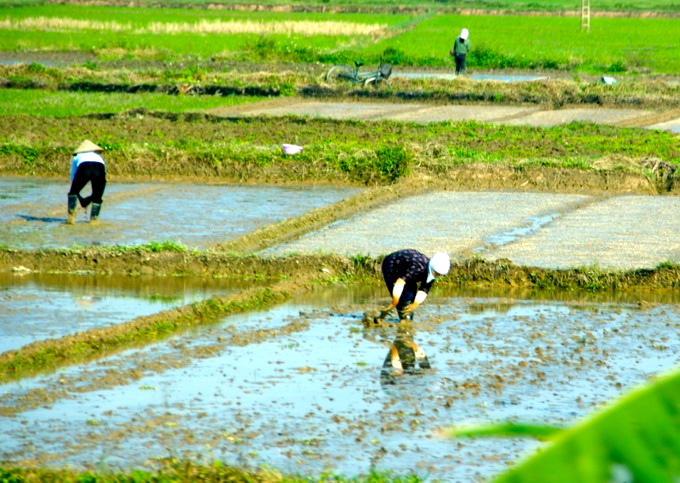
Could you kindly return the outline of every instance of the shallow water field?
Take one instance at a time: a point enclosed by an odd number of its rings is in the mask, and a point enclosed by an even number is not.
[[[609,269],[653,268],[667,261],[680,262],[680,218],[674,215],[680,208],[680,200],[675,197],[622,195],[610,196],[516,192],[432,192],[396,201],[336,223],[287,243],[264,250],[263,254],[324,253],[381,255],[406,247],[416,248],[428,254],[444,250],[454,257],[465,257],[475,253],[488,260],[508,259],[518,265],[558,269],[592,266]]]
[[[138,317],[189,304],[216,295],[223,296],[244,288],[244,283],[213,279],[204,279],[107,277],[52,275],[14,275],[0,274],[0,352],[16,349],[35,341],[60,337],[95,328],[109,326],[126,322]]]
[[[95,226],[89,224],[87,211],[78,207],[76,225],[66,225],[68,180],[37,180],[25,178],[0,178],[0,244],[23,249],[69,247],[75,245],[133,245],[171,240],[192,248],[205,249],[212,245],[230,240],[254,230],[285,219],[301,215],[312,209],[336,202],[358,191],[354,188],[212,185],[161,183],[123,183],[109,182],[105,192],[99,224]],[[83,197],[90,193],[89,184],[83,191]]]
[[[440,429],[450,425],[505,420],[570,424],[619,395],[680,362],[680,307],[677,300],[636,301],[531,299],[504,294],[465,295],[437,289],[416,313],[416,324],[364,327],[362,313],[385,301],[384,287],[369,287],[338,287],[313,293],[270,310],[227,317],[215,325],[203,327],[142,349],[129,350],[87,365],[69,367],[52,374],[0,386],[0,424],[5,440],[0,451],[0,460],[54,466],[110,468],[154,468],[154,459],[172,457],[255,467],[267,465],[283,472],[318,475],[325,471],[351,476],[377,468],[402,473],[412,470],[432,480],[479,481],[498,473],[540,443],[520,438],[447,440],[437,436]],[[392,364],[391,347],[401,356],[402,373]]]
[[[465,76],[474,80],[483,81],[510,82],[522,82],[542,80],[546,79],[546,76],[523,75],[501,74],[473,74]],[[419,79],[440,79],[455,80],[457,77],[455,73],[441,73],[407,72],[397,72],[392,72],[392,77],[398,78]]]

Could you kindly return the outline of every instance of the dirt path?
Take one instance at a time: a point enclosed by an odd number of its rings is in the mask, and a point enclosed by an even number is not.
[[[450,121],[474,121],[515,125],[526,125],[546,127],[565,124],[575,121],[629,127],[641,127],[666,130],[680,133],[680,109],[661,113],[650,110],[572,107],[556,110],[533,106],[459,105],[439,105],[422,103],[363,102],[343,102],[297,99],[286,98],[234,107],[218,108],[208,111],[212,114],[228,117],[235,116],[282,116],[291,115],[309,117],[367,120],[391,120],[422,123]]]

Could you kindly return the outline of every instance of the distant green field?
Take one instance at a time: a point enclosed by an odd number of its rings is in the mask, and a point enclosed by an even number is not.
[[[680,41],[679,19],[667,18],[592,18],[590,32],[581,32],[579,17],[547,16],[472,16],[424,14],[406,15],[351,13],[251,12],[221,10],[140,8],[54,5],[0,8],[0,51],[71,51],[95,53],[102,61],[120,58],[148,58],[164,60],[221,58],[243,61],[276,60],[299,62],[319,62],[329,64],[359,59],[368,64],[384,60],[396,65],[451,66],[448,52],[455,37],[463,26],[470,30],[473,49],[468,61],[470,69],[554,69],[600,73],[618,73],[630,72],[680,74],[680,58],[676,51]]]
[[[211,108],[255,102],[263,100],[262,98],[248,97],[177,96],[158,93],[97,93],[31,90],[8,89],[0,89],[0,106],[3,115],[28,115],[46,117],[60,117],[79,116],[96,113],[118,113],[137,108],[142,108],[172,112],[200,111]]]
[[[576,0],[479,0],[472,3],[468,0],[400,0],[399,5],[404,7],[440,10],[467,9],[473,8],[487,10],[530,11],[574,11],[580,8],[580,2]],[[331,5],[328,0],[267,0],[256,2],[251,2],[239,0],[221,0],[219,3],[225,6],[234,5],[242,6],[247,5],[270,6],[283,6],[297,8],[311,7],[326,8],[330,6],[348,9],[379,9],[392,10],[395,5],[394,0],[373,0],[369,3],[364,0],[334,0]],[[680,3],[670,0],[598,0],[591,5],[593,11],[618,12],[680,12]],[[217,3],[213,0],[135,0],[135,5],[140,6],[204,6]],[[0,4],[27,5],[43,3],[45,0],[0,0]],[[109,0],[110,2],[124,5],[129,3],[121,0]],[[71,0],[71,3],[78,3],[78,0]]]
[[[422,22],[415,28],[395,37],[384,40],[365,50],[370,53],[377,54],[391,48],[404,53],[406,57],[418,59],[417,63],[428,64],[445,57],[462,27],[468,28],[473,49],[469,62],[471,66],[498,68],[561,68],[616,72],[631,69],[647,68],[655,72],[680,74],[680,56],[677,49],[680,44],[680,21],[674,19],[600,18],[591,20],[591,31],[587,33],[580,30],[580,19],[567,17],[469,16],[442,15]]]

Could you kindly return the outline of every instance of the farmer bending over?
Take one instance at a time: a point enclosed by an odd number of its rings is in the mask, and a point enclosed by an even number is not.
[[[413,320],[413,312],[425,299],[436,277],[446,275],[450,268],[450,259],[447,253],[437,251],[431,259],[418,251],[413,249],[404,249],[387,255],[383,261],[382,266],[383,276],[387,287],[392,297],[392,303],[380,313],[380,319],[384,318],[396,306],[400,320],[408,319]]]
[[[85,139],[73,153],[70,172],[71,186],[68,195],[68,213],[67,224],[75,224],[76,208],[78,201],[84,209],[91,203],[90,222],[97,222],[101,208],[102,198],[106,184],[106,173],[105,162],[100,153],[104,150],[90,141]],[[85,198],[80,197],[80,192],[89,181],[91,183],[92,195]]]

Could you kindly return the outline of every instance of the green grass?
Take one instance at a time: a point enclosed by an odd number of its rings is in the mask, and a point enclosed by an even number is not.
[[[0,89],[0,105],[3,115],[17,115],[21,114],[44,117],[63,117],[80,116],[95,113],[117,113],[137,108],[175,112],[201,111],[207,109],[224,106],[244,104],[264,100],[256,97],[185,96],[179,95],[175,96],[159,93],[97,93],[39,90]]]
[[[308,12],[288,12],[221,10],[186,9],[176,8],[127,8],[100,6],[54,5],[27,6],[18,8],[4,6],[0,1],[0,20],[8,17],[15,19],[20,19],[32,17],[42,17],[71,18],[94,22],[95,21],[117,22],[123,24],[129,24],[134,27],[146,26],[152,23],[192,23],[202,20],[246,20],[262,22],[301,21],[322,22],[326,21],[371,24],[385,24],[391,26],[397,25],[407,20],[409,16],[405,14],[391,14],[349,13],[335,14]]]
[[[408,15],[349,13],[249,12],[225,10],[125,8],[61,5],[46,5],[15,8],[0,8],[0,19],[16,20],[30,18],[65,18],[91,22],[101,18],[113,24],[96,29],[75,26],[56,31],[52,28],[24,27],[18,29],[0,28],[0,50],[15,51],[42,50],[92,52],[105,59],[113,55],[125,58],[153,58],[162,60],[219,58],[241,60],[256,60],[260,59],[332,63],[358,58],[372,64],[383,58],[397,65],[451,66],[448,52],[455,37],[463,26],[470,30],[473,49],[468,62],[471,69],[497,69],[502,68],[579,70],[598,73],[646,72],[680,74],[680,58],[677,54],[680,32],[675,18],[592,18],[590,33],[581,32],[579,17],[515,16],[477,16],[437,15],[433,12]],[[249,21],[261,25],[286,22],[338,22],[350,25],[384,26],[383,36],[295,31],[288,33],[203,33],[196,28],[195,32],[151,33],[145,29],[153,22],[166,25],[195,24],[199,21]]]
[[[367,53],[378,55],[389,48],[402,52],[414,64],[439,64],[450,48],[456,36],[464,26],[469,29],[473,49],[469,59],[470,68],[541,68],[580,69],[599,72],[617,72],[622,70],[647,69],[656,72],[680,74],[680,58],[677,54],[677,47],[680,43],[680,30],[677,19],[643,19],[631,18],[613,19],[605,18],[592,20],[590,33],[581,32],[579,18],[551,17],[511,17],[442,15],[424,21],[415,28],[400,35],[382,41],[366,49]]]

